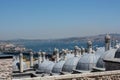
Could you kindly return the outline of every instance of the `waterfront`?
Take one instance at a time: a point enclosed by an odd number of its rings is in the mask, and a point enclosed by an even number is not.
[[[20,43],[26,47],[26,48],[31,49],[36,52],[40,51],[39,50],[47,52],[51,52],[55,49],[53,48],[58,48],[59,50],[64,49],[68,49],[73,50],[75,45],[76,46],[87,48],[86,47],[86,42],[73,42],[75,43],[71,42],[67,43],[68,42],[47,42],[49,41],[43,42],[39,41],[35,42],[34,40],[34,42],[30,42],[28,41],[27,43],[27,41],[23,43]],[[104,45],[104,43],[102,42],[93,42],[93,46],[95,49],[96,46],[100,47]]]
[[[88,48],[86,46],[86,42],[76,42],[70,41],[70,42],[56,41],[38,41],[34,40],[36,41],[16,41],[18,42],[14,41],[9,41],[6,43],[11,43],[17,45],[23,45],[21,46],[25,47],[26,50],[29,49],[33,51],[34,53],[34,58],[38,57],[38,55],[36,53],[40,51],[45,52],[46,52],[47,56],[49,56],[50,57],[53,53],[54,48],[58,48],[60,52],[63,48],[64,49],[74,50],[74,47],[77,46],[85,48]],[[101,41],[101,42],[94,41],[93,44],[93,48],[95,49],[97,47],[102,47],[104,44],[105,43]],[[16,52],[7,52],[4,54],[0,54],[1,55],[11,55],[18,56],[19,54],[19,50],[16,54]],[[23,53],[25,58],[29,59],[29,53]]]

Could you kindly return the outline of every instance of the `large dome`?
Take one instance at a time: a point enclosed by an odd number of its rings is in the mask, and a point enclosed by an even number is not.
[[[39,70],[44,73],[51,73],[54,65],[55,63],[51,61],[46,60],[40,64],[38,70]]]
[[[104,68],[105,62],[104,64],[103,58],[106,54],[106,52],[104,52],[100,57],[97,62],[96,67],[99,68]]]
[[[116,51],[115,56],[115,58],[120,58],[120,48]]]
[[[96,67],[101,68],[105,68],[105,64],[103,60],[104,59],[111,59],[112,58],[113,59],[115,55],[115,53],[117,49],[111,49],[107,51],[102,54],[100,58],[99,58],[97,62]]]
[[[55,64],[53,68],[52,73],[60,73],[62,70],[63,66],[65,62],[66,61],[62,60],[56,63]]]
[[[99,47],[97,51],[94,53],[101,56],[105,54],[103,53],[107,52],[105,51],[105,47]],[[112,48],[113,47],[110,47],[110,51]],[[108,49],[108,51],[109,51],[109,50]]]
[[[72,72],[73,70],[74,69],[75,69],[78,62],[80,58],[81,57],[74,57],[67,59],[64,65],[63,64],[63,68],[62,71],[65,72]]]
[[[96,66],[97,61],[100,56],[95,54],[89,53],[84,55],[83,55],[78,62],[76,69],[77,70],[90,71],[91,71],[94,66]]]
[[[105,60],[110,59],[114,59],[115,57],[116,51],[120,49],[112,49],[108,51],[107,51],[105,56],[102,58]]]

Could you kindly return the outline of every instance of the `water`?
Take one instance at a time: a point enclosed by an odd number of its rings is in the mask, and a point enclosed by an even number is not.
[[[22,42],[16,42],[14,43],[24,45],[27,49],[31,49],[36,52],[41,51],[39,50],[43,51],[47,52],[46,53],[51,55],[53,52],[54,48],[58,48],[59,50],[64,49],[66,49],[73,50],[75,45],[76,46],[77,46],[86,48],[87,44],[86,46],[86,42],[68,42],[54,41],[56,42],[52,41],[26,41]],[[99,47],[104,46],[104,42],[95,42],[94,40],[93,44],[93,48],[97,47],[95,46]],[[16,54],[12,53],[14,54],[0,54],[1,55],[12,55],[17,56],[20,54]],[[29,59],[29,54],[24,54],[25,57]],[[37,54],[35,54],[34,57],[37,57]]]
[[[26,48],[31,49],[32,49],[32,50],[37,52],[41,50],[42,51],[44,51],[50,53],[55,49],[53,48],[58,48],[59,50],[64,49],[68,49],[73,50],[75,45],[76,46],[87,48],[86,47],[86,42],[46,42],[48,41],[44,42],[38,41],[36,42],[26,42],[23,44]],[[105,45],[104,44],[103,42],[94,42],[93,45],[94,49],[96,45],[97,46],[100,47]]]

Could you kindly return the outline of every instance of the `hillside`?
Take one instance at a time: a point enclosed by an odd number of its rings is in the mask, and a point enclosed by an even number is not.
[[[75,37],[63,39],[59,39],[56,41],[65,41],[63,42],[75,41],[76,42],[81,41],[85,42],[89,40],[94,41],[104,41],[104,38],[106,34],[103,34],[94,36],[80,37]],[[111,40],[116,40],[120,41],[120,34],[110,34],[111,38]]]
[[[28,39],[24,39],[10,40],[0,40],[0,42],[10,42],[21,43],[22,42],[23,43],[27,41],[28,42],[32,42],[36,41],[37,42],[85,42],[89,40],[98,42],[99,40],[99,42],[104,41],[104,38],[106,34],[103,34],[94,36],[78,37],[74,37],[61,39],[52,39],[48,40],[38,39],[32,39],[34,40]],[[120,41],[120,34],[110,34],[111,38],[111,40],[116,40]]]

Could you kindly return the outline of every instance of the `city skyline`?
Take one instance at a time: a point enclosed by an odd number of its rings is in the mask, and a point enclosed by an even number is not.
[[[6,0],[1,0],[0,3],[0,40],[13,39],[54,39],[59,38],[78,37],[89,36],[101,34],[112,33],[119,33],[120,25],[119,20],[120,22],[120,4],[119,6],[120,1],[118,0],[99,0],[101,1],[93,0],[63,0],[43,0],[45,1],[37,0],[36,1],[30,0],[10,0],[12,1]]]

